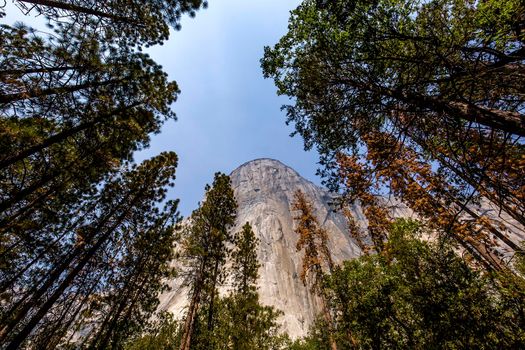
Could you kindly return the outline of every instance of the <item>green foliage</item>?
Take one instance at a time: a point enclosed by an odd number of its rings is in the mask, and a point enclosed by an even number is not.
[[[309,328],[309,333],[306,337],[298,339],[288,345],[287,350],[330,350],[330,335],[328,331],[328,328],[323,318],[318,317],[313,325]]]
[[[223,282],[226,276],[224,265],[229,253],[228,244],[232,242],[233,238],[229,231],[235,220],[236,216],[237,204],[233,194],[229,176],[216,172],[212,186],[206,185],[205,190],[205,199],[198,209],[192,213],[190,223],[183,232],[183,257],[186,262],[186,282],[190,289],[190,301],[183,329],[182,349],[188,349],[195,344],[195,333],[204,328],[207,334],[212,334],[215,326],[218,288]],[[202,317],[203,310],[205,310],[207,319],[204,326],[199,321]]]
[[[286,107],[289,122],[293,122],[309,148],[315,141],[333,148],[354,140],[357,124],[365,116],[368,124],[384,125],[396,121],[395,109],[418,115],[424,114],[435,119],[444,118],[473,120],[474,110],[464,113],[454,107],[467,100],[479,107],[518,111],[523,101],[518,97],[520,86],[502,83],[514,74],[510,71],[485,71],[494,63],[498,67],[516,62],[520,68],[523,58],[523,42],[516,38],[522,30],[523,18],[510,15],[524,12],[522,2],[512,0],[479,2],[479,7],[468,1],[445,0],[423,1],[416,0],[382,1],[332,1],[322,8],[317,5],[318,1],[306,0],[291,14],[288,33],[272,48],[266,47],[264,57],[261,61],[265,77],[273,77],[279,93],[295,98],[295,105]],[[474,122],[507,130],[512,133],[523,134],[522,126],[495,122],[505,113],[494,113],[491,120],[478,116]],[[490,80],[495,85],[491,97],[500,101],[490,104],[484,87]],[[515,95],[517,103],[506,102],[507,95]],[[493,49],[494,45],[501,46],[501,51]],[[467,83],[470,90],[461,90]]]
[[[165,290],[164,280],[174,275],[169,263],[173,259],[174,227],[178,217],[176,200],[164,203],[166,187],[172,186],[177,160],[175,153],[167,152],[136,166],[132,161],[133,153],[148,146],[150,135],[158,132],[165,120],[176,118],[170,107],[179,92],[177,84],[168,80],[167,75],[148,55],[141,53],[142,47],[160,43],[168,38],[170,26],[179,28],[182,14],[195,15],[195,11],[208,4],[205,0],[137,1],[41,1],[19,0],[14,3],[26,13],[44,14],[52,33],[38,32],[22,24],[0,25],[0,193],[0,341],[9,350],[28,344],[41,350],[62,347],[121,348],[126,339],[140,333],[158,304],[157,294]],[[2,8],[0,17],[6,16]]]
[[[493,281],[490,277],[472,269],[463,261],[446,241],[425,242],[418,238],[419,224],[405,219],[394,222],[385,250],[380,254],[361,257],[338,266],[326,281],[326,289],[331,298],[331,304],[336,321],[335,336],[341,348],[377,349],[382,348],[462,349],[467,348],[512,349],[519,348],[524,340],[523,298],[518,308],[517,298],[510,299],[502,287]],[[312,330],[302,348],[324,349],[315,342],[327,344],[321,323]]]
[[[233,288],[228,296],[220,297],[216,291],[203,287],[207,284],[212,285],[214,281],[206,281],[197,277],[207,275],[211,280],[214,271],[206,272],[205,262],[214,267],[214,260],[203,260],[204,255],[194,256],[200,263],[201,270],[192,270],[193,282],[190,296],[194,302],[190,304],[186,319],[181,327],[169,317],[158,321],[143,335],[129,344],[128,349],[179,349],[186,332],[191,331],[190,348],[194,350],[213,350],[217,349],[246,350],[256,349],[267,350],[285,349],[290,342],[287,336],[283,334],[277,321],[282,314],[271,307],[260,305],[256,286],[259,265],[256,252],[258,243],[250,224],[246,223],[233,239],[234,247],[229,256],[232,262],[231,271],[220,271],[225,276],[230,276]],[[229,193],[225,175],[217,174],[213,187],[207,187],[207,197],[199,210],[207,207],[206,201],[225,196]],[[206,250],[192,245],[192,251],[201,254]],[[195,311],[191,324],[187,321],[192,315]],[[208,221],[221,222],[210,217]],[[209,327],[210,315],[213,327]],[[218,288],[219,281],[213,287]],[[195,298],[197,291],[200,297]],[[190,232],[198,233],[190,228]],[[222,196],[218,195],[221,188]],[[230,202],[223,199],[223,203]]]
[[[180,20],[182,15],[187,14],[194,18],[197,11],[202,7],[207,8],[207,1],[197,0],[150,0],[146,1],[126,0],[109,0],[105,1],[81,0],[73,3],[66,1],[42,1],[16,0],[17,5],[29,14],[33,12],[38,15],[45,15],[50,27],[60,31],[67,31],[75,27],[80,27],[97,32],[100,40],[106,43],[115,43],[132,47],[136,46],[160,44],[169,37],[169,27],[180,29]]]
[[[246,350],[257,348],[262,349],[277,349],[281,346],[284,339],[280,334],[280,327],[276,320],[282,313],[271,307],[260,305],[256,285],[259,274],[258,270],[260,266],[257,256],[257,248],[259,241],[255,236],[250,224],[246,223],[235,237],[232,255],[232,273],[231,277],[233,288],[229,296],[221,300],[223,312],[220,318],[218,327],[220,331],[215,334],[219,336],[215,342],[220,348]]]
[[[521,246],[522,250],[515,253],[514,258],[514,266],[519,273],[524,276],[525,276],[525,242],[522,242]]]
[[[148,331],[135,339],[128,342],[124,348],[126,350],[177,350],[180,342],[180,325],[173,317],[170,313],[165,313],[160,315],[158,320],[148,327]]]
[[[234,237],[234,249],[231,255],[232,257],[232,282],[234,289],[234,293],[241,295],[248,296],[251,294],[256,293],[256,284],[258,277],[258,270],[260,266],[257,256],[257,248],[260,241],[255,235],[250,224],[247,222],[242,228],[242,230]]]
[[[252,294],[251,297],[244,297],[233,293],[229,296],[216,300],[215,325],[211,333],[206,327],[206,308],[202,310],[198,321],[196,331],[192,342],[191,349],[208,350],[247,350],[251,349],[272,350],[284,349],[288,341],[287,337],[282,334],[277,319],[282,313],[275,310],[271,307],[260,305],[256,294]]]
[[[284,106],[288,121],[303,138],[307,149],[315,147],[321,155],[321,174],[332,191],[342,189],[347,198],[358,195],[341,182],[341,159],[348,156],[364,167],[369,185],[366,189],[378,194],[388,191],[409,205],[421,218],[434,221],[436,228],[448,234],[452,225],[463,226],[467,232],[452,231],[461,244],[468,246],[490,268],[505,270],[496,252],[498,244],[517,251],[517,245],[506,237],[503,220],[488,218],[471,210],[465,216],[465,203],[479,204],[487,199],[521,224],[525,225],[523,154],[525,90],[520,78],[525,64],[523,1],[514,0],[496,1],[432,0],[325,1],[305,0],[291,14],[287,33],[272,47],[266,47],[261,63],[264,76],[274,80],[278,94],[288,96],[291,104]],[[406,161],[404,170],[393,167],[398,159]],[[481,238],[495,236],[495,244]],[[373,150],[370,143],[382,137]],[[427,198],[433,205],[424,207]],[[395,140],[386,147],[386,140]]]
[[[230,178],[226,175],[221,173],[216,173],[212,185],[205,185],[205,199],[198,209],[192,213],[190,225],[183,234],[183,242],[184,250],[183,255],[191,271],[190,284],[193,289],[201,289],[204,293],[201,297],[208,298],[207,302],[212,303],[217,287],[223,280],[225,276],[224,265],[229,252],[228,244],[232,242],[233,238],[229,230],[234,223],[236,216],[237,205],[230,182]]]

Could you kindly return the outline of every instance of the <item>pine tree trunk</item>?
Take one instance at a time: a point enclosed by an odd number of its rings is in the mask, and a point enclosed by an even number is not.
[[[138,24],[130,18],[114,15],[100,11],[89,8],[63,2],[50,0],[19,0],[17,1],[38,5],[56,8],[68,11],[86,14],[104,18],[108,18],[112,20],[124,22],[132,24],[133,23]]]
[[[195,319],[200,305],[200,301],[202,288],[204,281],[204,270],[207,263],[207,258],[205,257],[201,263],[199,269],[198,274],[195,280],[193,287],[193,293],[191,301],[189,306],[187,315],[185,321],[180,346],[180,350],[190,350],[191,342],[194,330]]]
[[[191,341],[194,329],[195,318],[199,307],[200,299],[200,292],[201,294],[200,286],[196,286],[194,290],[190,304],[188,309],[188,313],[185,322],[183,331],[183,335],[181,341],[180,350],[190,350]]]
[[[210,300],[210,304],[208,312],[207,328],[210,333],[213,329],[213,320],[214,308],[215,296],[218,271],[219,264],[219,260],[216,260],[215,263],[213,276],[213,280]]]
[[[53,88],[49,88],[44,90],[32,89],[28,91],[17,93],[4,95],[0,95],[0,104],[5,104],[22,100],[33,98],[37,98],[60,94],[69,93],[91,88],[106,86],[117,83],[122,83],[126,81],[123,79],[112,79],[112,80],[101,82],[93,82],[75,85],[66,86]]]
[[[15,350],[19,348],[35,327],[51,308],[66,289],[66,288],[70,286],[73,281],[100,248],[109,238],[111,234],[120,224],[122,220],[119,220],[113,227],[100,238],[94,246],[90,248],[86,254],[74,268],[68,274],[53,293],[44,303],[40,308],[31,318],[27,324],[23,328],[14,338],[6,348],[6,350]]]
[[[96,252],[100,246],[107,241],[114,230],[121,224],[128,212],[127,211],[118,217],[115,224],[105,233],[99,239],[96,244],[87,251],[85,256],[61,283],[59,287],[48,300],[32,318],[30,322],[15,338],[8,349],[15,349],[19,346],[62,293],[69,285]],[[22,305],[19,303],[8,313],[15,313],[5,325],[0,332],[0,341],[4,341],[9,332],[26,316],[30,309],[38,304],[39,300],[67,269],[74,260],[78,258],[84,248],[80,246],[75,248],[67,258],[63,260],[59,266],[53,269],[46,281],[43,285],[34,292],[29,302],[17,311],[18,307]],[[97,225],[96,232],[100,229],[112,218],[118,207],[117,207]],[[128,208],[132,207],[134,203],[130,203]],[[126,200],[120,203],[124,204]],[[50,304],[51,299],[54,299]]]

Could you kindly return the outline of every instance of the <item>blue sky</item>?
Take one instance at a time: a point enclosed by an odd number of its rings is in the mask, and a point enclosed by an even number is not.
[[[169,193],[169,198],[180,198],[180,212],[188,216],[202,198],[205,184],[211,182],[216,171],[229,173],[244,162],[257,158],[275,158],[292,167],[306,178],[318,184],[320,180],[315,175],[318,158],[316,152],[304,152],[301,137],[289,138],[294,127],[285,125],[285,116],[279,107],[287,102],[286,98],[276,96],[276,90],[272,81],[263,79],[259,61],[262,56],[264,45],[274,45],[286,31],[289,12],[299,4],[300,0],[211,0],[208,9],[199,12],[195,18],[183,18],[182,31],[173,31],[168,42],[148,50],[154,59],[163,66],[171,79],[177,81],[182,92],[173,107],[179,119],[175,122],[171,121],[164,125],[161,133],[152,137],[151,148],[136,155],[138,161],[167,150],[174,150],[179,156],[176,185]],[[36,23],[34,19],[15,16],[30,25]],[[13,12],[18,10],[9,6],[7,23]]]
[[[181,199],[180,209],[182,214],[188,215],[202,198],[204,185],[211,182],[216,171],[229,173],[244,162],[261,157],[275,158],[292,167],[309,180],[319,183],[315,175],[318,157],[315,152],[304,152],[301,137],[288,137],[294,128],[285,126],[285,116],[279,106],[287,102],[286,98],[276,96],[276,89],[272,81],[263,79],[259,61],[265,45],[274,45],[287,30],[289,12],[300,3],[296,0],[224,0],[212,1],[208,9],[198,13],[195,19],[185,18],[182,23],[182,31],[172,33],[168,43],[150,50],[156,61],[162,65],[172,79],[177,81],[182,92],[173,108],[177,113],[178,121],[165,123],[161,134],[153,137],[150,149],[139,156],[152,155],[165,150],[175,150],[180,159],[176,184],[170,195]]]

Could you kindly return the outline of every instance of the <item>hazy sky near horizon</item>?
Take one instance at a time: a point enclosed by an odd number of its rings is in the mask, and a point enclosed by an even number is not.
[[[211,0],[208,9],[199,11],[195,18],[184,17],[181,31],[172,31],[170,39],[161,46],[156,46],[147,50],[156,61],[161,64],[171,80],[176,80],[181,90],[178,101],[172,106],[179,120],[165,123],[160,134],[153,135],[150,148],[135,155],[135,159],[139,161],[164,151],[175,151],[179,157],[176,185],[169,193],[169,198],[180,198],[180,211],[185,216],[189,215],[203,197],[205,184],[211,182],[217,170],[228,174],[243,163],[256,158],[274,158],[293,168],[310,181],[319,184],[320,180],[315,175],[318,159],[317,152],[304,152],[302,139],[298,136],[289,138],[294,126],[285,126],[285,113],[280,111],[280,106],[288,102],[286,98],[276,96],[276,89],[271,80],[263,78],[259,62],[265,45],[274,45],[287,30],[289,11],[298,6],[300,0]],[[11,14],[19,10],[10,6],[7,10],[8,18],[22,20],[29,25],[36,24],[38,19]]]

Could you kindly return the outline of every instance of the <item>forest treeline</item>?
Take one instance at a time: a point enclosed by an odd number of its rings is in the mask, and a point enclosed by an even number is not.
[[[217,172],[212,186],[206,186],[205,199],[186,221],[180,231],[181,248],[178,252],[179,260],[183,265],[179,271],[187,291],[188,303],[183,321],[176,321],[168,314],[161,314],[159,319],[143,335],[131,340],[126,348],[130,350],[149,349],[175,349],[179,350],[200,349],[237,349],[241,350],[260,349],[282,349],[290,340],[281,330],[278,321],[281,312],[271,307],[260,304],[257,287],[260,266],[257,255],[258,240],[249,222],[243,225],[237,233],[232,230],[237,214],[237,206],[228,176]]]
[[[228,176],[217,173],[201,205],[180,229],[176,201],[166,201],[166,190],[174,184],[177,155],[168,151],[136,165],[132,153],[148,147],[150,135],[158,133],[166,120],[176,118],[170,107],[180,93],[177,84],[142,50],[168,40],[171,28],[180,29],[180,19],[208,6],[203,0],[57,0],[15,0],[9,10],[45,18],[49,32],[38,31],[21,23],[0,26],[0,349],[238,349],[523,348],[525,323],[523,248],[515,237],[525,228],[525,4],[519,0],[373,0],[305,0],[291,14],[288,31],[274,47],[266,47],[261,63],[265,77],[273,78],[280,94],[291,98],[284,110],[308,149],[315,148],[321,154],[321,173],[328,188],[341,194],[337,209],[348,216],[349,232],[365,253],[359,259],[335,265],[326,246],[330,234],[318,224],[307,196],[297,192],[293,206],[299,250],[304,252],[301,280],[319,300],[320,316],[307,338],[292,342],[278,327],[280,311],[260,304],[257,295],[257,240],[248,222],[239,232],[231,232],[237,208]],[[166,315],[154,315],[166,281],[175,276],[171,261],[178,258],[189,294],[187,312],[181,323]],[[381,197],[392,194],[416,214],[418,221],[395,219]],[[367,225],[360,224],[348,208],[356,202],[362,206]],[[228,286],[226,295],[218,293],[221,286]],[[0,6],[0,19],[5,17],[5,8]]]
[[[182,15],[192,15],[207,3],[199,0],[147,1],[83,1],[42,1],[20,0],[15,2],[7,9],[23,14],[42,16],[50,29],[45,32],[31,28],[22,23],[0,25],[0,349],[121,348],[128,337],[140,331],[157,307],[159,294],[164,288],[165,279],[173,275],[169,262],[173,259],[174,227],[178,220],[177,201],[165,201],[165,192],[174,182],[177,157],[172,151],[164,153],[136,165],[132,158],[133,153],[148,146],[150,134],[158,133],[164,121],[176,117],[170,109],[179,92],[178,87],[142,49],[168,40],[170,26],[178,29]],[[5,1],[0,9],[0,18],[5,17]]]
[[[258,269],[257,246],[259,242],[248,222],[237,232],[225,230],[224,223],[234,221],[236,208],[226,175],[217,174],[212,188],[207,186],[206,199],[181,229],[182,246],[179,252],[189,303],[183,320],[174,320],[170,314],[163,314],[140,335],[131,339],[125,348],[129,350],[240,349],[289,350],[386,349],[520,349],[525,341],[525,312],[524,294],[525,282],[522,277],[474,268],[469,260],[457,253],[456,242],[445,236],[428,240],[429,228],[421,222],[411,219],[394,219],[388,227],[388,240],[384,241],[380,252],[366,253],[356,259],[335,263],[328,247],[330,233],[320,225],[312,201],[301,191],[296,192],[292,203],[294,231],[297,236],[296,250],[304,255],[297,274],[317,304],[318,317],[305,337],[292,340],[278,324],[282,311],[259,304],[257,290]],[[517,253],[514,263],[515,271],[522,275],[525,271],[525,254]],[[224,246],[220,250],[212,249],[220,245]],[[218,207],[218,201],[226,204]]]

